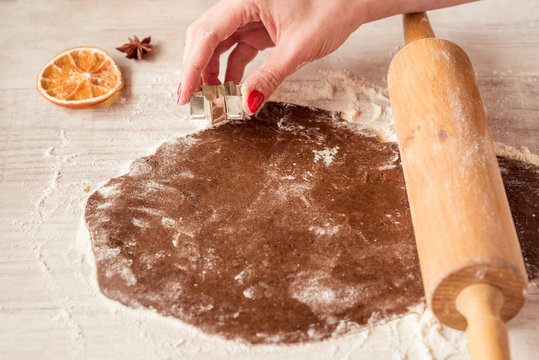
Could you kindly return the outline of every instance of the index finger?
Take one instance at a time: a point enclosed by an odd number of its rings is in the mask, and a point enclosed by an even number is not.
[[[239,28],[249,23],[257,20],[257,13],[254,9],[249,7],[245,1],[240,0],[228,1],[224,0],[214,5],[200,17],[188,28],[184,59],[181,75],[181,93],[178,101],[182,104],[187,103],[192,92],[198,88],[198,82],[204,69],[208,64],[216,47],[223,41],[229,37]]]

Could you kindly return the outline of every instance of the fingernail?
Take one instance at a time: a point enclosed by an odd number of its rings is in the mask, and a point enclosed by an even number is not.
[[[259,91],[257,90],[253,90],[249,95],[247,100],[249,109],[252,114],[256,113],[262,103],[264,99],[264,95]]]
[[[178,105],[180,101],[181,91],[181,83],[180,83],[177,90],[177,103]]]

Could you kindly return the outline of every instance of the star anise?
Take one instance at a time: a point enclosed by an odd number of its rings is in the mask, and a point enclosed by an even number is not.
[[[126,57],[130,59],[138,58],[138,60],[142,60],[143,55],[151,51],[152,49],[152,44],[150,46],[151,36],[147,37],[140,41],[136,34],[133,39],[129,37],[129,42],[116,49],[127,54]]]

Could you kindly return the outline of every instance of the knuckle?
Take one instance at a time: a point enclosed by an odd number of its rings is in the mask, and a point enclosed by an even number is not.
[[[204,28],[202,36],[205,42],[206,41],[209,45],[210,43],[210,46],[215,48],[220,42],[220,40],[216,33],[208,28]]]
[[[264,68],[262,69],[261,70],[261,77],[266,84],[269,88],[274,89],[282,82],[283,76],[283,72],[281,69],[277,68]]]
[[[196,20],[188,26],[186,34],[190,37],[196,38],[200,40],[202,39],[207,40],[212,40],[212,35],[215,35],[214,34],[204,22],[199,20]]]
[[[220,76],[219,75],[219,71],[214,70],[212,69],[206,68],[203,73],[203,76],[206,77],[211,78]]]
[[[187,28],[186,32],[186,36],[189,38],[193,36],[195,32],[196,26],[197,26],[195,22],[193,23],[191,23]]]
[[[229,59],[229,63],[235,66],[245,63],[248,59],[248,57],[245,53],[241,52],[234,52],[230,54]]]
[[[204,69],[203,65],[200,62],[196,61],[191,64],[191,66],[192,70],[197,73],[201,73]]]

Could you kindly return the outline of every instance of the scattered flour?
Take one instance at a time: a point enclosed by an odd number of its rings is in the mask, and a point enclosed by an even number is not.
[[[272,100],[295,103],[301,105],[318,107],[327,110],[340,112],[342,117],[371,131],[382,141],[396,141],[396,135],[394,127],[392,113],[387,89],[371,84],[363,79],[353,75],[350,71],[319,71],[319,78],[315,80],[285,81],[272,96]]]
[[[494,146],[496,154],[500,156],[504,156],[509,158],[523,161],[531,163],[539,167],[539,155],[531,153],[527,147],[522,146],[517,149],[508,145],[498,142],[494,142]]]

